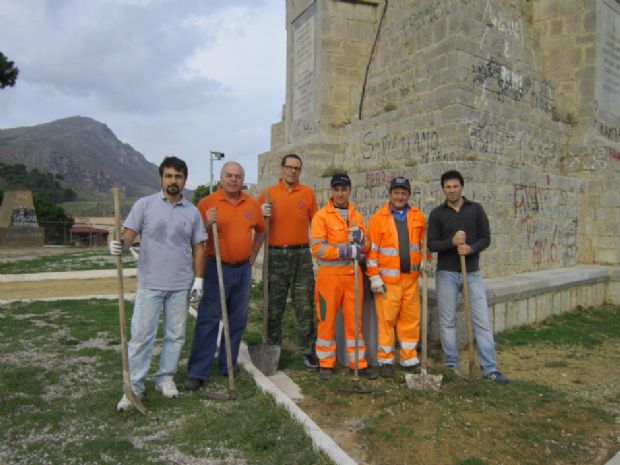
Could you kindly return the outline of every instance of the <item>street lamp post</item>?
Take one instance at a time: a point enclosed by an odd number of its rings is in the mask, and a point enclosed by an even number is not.
[[[225,154],[221,152],[217,151],[210,151],[210,185],[209,183],[210,194],[214,193],[213,192],[213,161],[216,160],[220,160],[225,157]]]

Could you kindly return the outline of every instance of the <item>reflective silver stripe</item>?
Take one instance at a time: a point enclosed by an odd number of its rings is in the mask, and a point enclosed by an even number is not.
[[[348,260],[326,260],[318,259],[317,262],[319,266],[333,267],[340,266],[351,266],[353,265],[353,261],[352,259]]]
[[[404,342],[400,341],[400,346],[405,349],[415,349],[417,346],[417,342]]]
[[[412,252],[418,252],[420,251],[420,247],[419,244],[411,244],[409,248],[409,251]]]
[[[401,272],[397,269],[389,269],[384,268],[380,269],[380,274],[386,276],[394,277],[398,277],[400,273]]]
[[[392,357],[388,358],[377,358],[377,360],[380,364],[381,365],[388,365],[393,366],[394,359]]]
[[[371,250],[379,250],[379,246],[377,244],[373,243],[371,243]]]
[[[346,342],[347,347],[354,347],[355,345],[355,340],[353,339],[347,339]],[[365,346],[365,344],[363,338],[358,340],[358,345],[360,348]]]
[[[336,356],[336,352],[335,351],[327,352],[323,352],[317,351],[316,354],[319,359],[324,359],[330,357],[334,357]]]
[[[376,260],[367,260],[367,266],[370,267],[378,267],[378,261]]]
[[[325,244],[324,244],[320,246],[317,252],[317,256],[319,257],[323,256],[326,249],[327,249],[327,245]]]
[[[312,239],[310,242],[310,244],[314,245],[315,244],[322,243],[326,243],[326,240],[324,239]]]
[[[379,349],[383,351],[384,353],[388,354],[393,352],[394,348],[393,346],[389,346],[379,345],[378,348]]]
[[[327,341],[329,340],[324,340],[317,338],[316,343],[316,345],[319,345],[324,347],[328,347],[336,344],[336,342],[335,340]]]
[[[399,252],[397,248],[381,248],[380,246],[379,250],[379,254],[387,256],[398,256],[399,254]]]
[[[406,367],[416,366],[420,364],[420,363],[417,357],[412,357],[414,358],[406,359],[401,359],[400,361],[400,365]]]
[[[358,360],[364,358],[365,358],[365,351],[364,349],[360,349],[358,352]],[[355,352],[350,352],[348,355],[348,360],[354,362],[355,360]]]
[[[421,269],[420,264],[412,264],[411,269],[412,272],[419,271]]]

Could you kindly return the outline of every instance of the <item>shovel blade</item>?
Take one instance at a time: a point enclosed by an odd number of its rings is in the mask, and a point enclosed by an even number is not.
[[[279,362],[281,350],[281,347],[277,345],[259,344],[257,345],[249,346],[248,349],[252,362],[261,372],[267,376],[270,376],[275,374],[277,370]]]
[[[135,395],[130,387],[126,389],[124,386],[124,393],[125,395],[131,403],[142,415],[146,415],[147,412],[146,409],[142,403]]]
[[[424,370],[419,374],[409,374],[405,375],[405,380],[407,385],[410,389],[417,390],[432,390],[439,391],[443,380],[443,375],[431,375]]]

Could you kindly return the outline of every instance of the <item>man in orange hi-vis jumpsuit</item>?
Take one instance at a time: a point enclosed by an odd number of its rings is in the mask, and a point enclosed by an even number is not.
[[[365,239],[365,229],[362,216],[348,199],[351,193],[351,181],[347,174],[335,174],[331,180],[331,197],[326,205],[314,215],[311,225],[311,248],[319,266],[315,288],[315,304],[318,321],[316,347],[316,353],[319,360],[320,378],[325,380],[331,377],[336,360],[335,322],[338,309],[342,307],[347,355],[350,369],[355,369],[355,286],[354,267],[361,254],[369,251],[369,245]],[[376,371],[369,367],[365,359],[365,346],[361,329],[361,308],[358,308],[358,375],[372,380],[377,377]],[[363,283],[360,272],[358,282],[358,302],[361,307]]]
[[[367,258],[367,274],[371,282],[371,289],[375,294],[375,305],[378,322],[378,343],[377,360],[379,364],[379,372],[382,377],[391,377],[394,373],[394,330],[396,330],[400,348],[400,366],[406,370],[410,370],[418,366],[417,345],[419,338],[419,328],[420,312],[418,278],[421,265],[424,233],[426,225],[423,213],[418,209],[408,205],[411,193],[410,181],[403,177],[396,177],[390,182],[389,202],[381,208],[370,218],[368,232],[371,248]]]

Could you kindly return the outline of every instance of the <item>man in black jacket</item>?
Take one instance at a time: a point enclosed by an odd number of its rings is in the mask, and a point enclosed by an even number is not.
[[[478,355],[483,377],[499,384],[506,384],[510,380],[497,369],[493,330],[490,322],[485,289],[479,270],[479,254],[490,245],[490,231],[488,219],[482,206],[462,196],[464,181],[462,175],[457,171],[453,170],[444,173],[441,177],[441,184],[446,198],[444,203],[431,211],[428,224],[428,246],[430,251],[438,253],[436,287],[440,326],[440,337],[444,354],[444,366],[456,369],[459,364],[456,331],[456,312],[458,295],[462,290],[462,277],[460,271],[460,256],[465,255],[473,326],[477,344]]]

